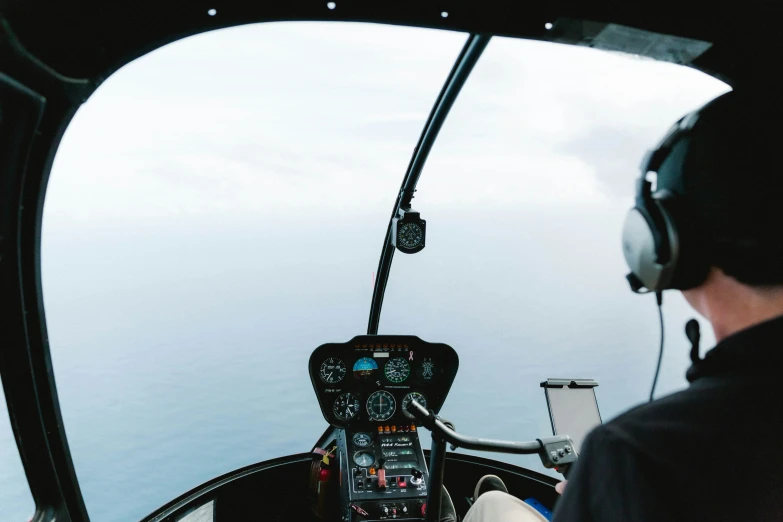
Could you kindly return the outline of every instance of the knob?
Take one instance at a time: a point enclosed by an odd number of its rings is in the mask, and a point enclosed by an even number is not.
[[[416,468],[412,468],[411,473],[412,477],[415,479],[421,479],[423,475],[421,471]]]
[[[408,511],[407,506],[405,505],[403,505],[401,509],[403,513],[407,513]]]
[[[389,512],[389,511],[388,507],[383,507],[383,510],[384,514],[388,514]]]

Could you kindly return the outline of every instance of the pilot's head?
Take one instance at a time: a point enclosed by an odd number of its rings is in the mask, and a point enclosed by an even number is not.
[[[642,176],[637,185],[636,206],[629,212],[623,233],[624,254],[632,273],[628,277],[633,289],[660,292],[667,289],[680,289],[696,309],[704,314],[698,305],[698,290],[718,279],[726,278],[726,282],[762,291],[777,287],[783,288],[783,172],[780,159],[783,150],[780,111],[772,106],[769,98],[732,92],[721,96],[677,122],[658,146],[647,155],[642,164]]]

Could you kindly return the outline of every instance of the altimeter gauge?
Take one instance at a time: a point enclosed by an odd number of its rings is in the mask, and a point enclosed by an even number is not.
[[[348,421],[354,418],[359,413],[361,406],[361,404],[357,396],[351,393],[343,393],[336,398],[333,405],[333,412],[335,417],[343,421]]]

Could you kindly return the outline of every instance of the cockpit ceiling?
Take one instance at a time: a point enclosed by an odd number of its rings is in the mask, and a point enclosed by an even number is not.
[[[7,38],[10,30],[26,50],[61,75],[100,82],[113,71],[137,57],[179,38],[214,29],[255,22],[297,20],[373,22],[492,34],[583,45],[648,55],[654,58],[688,64],[734,84],[761,72],[763,65],[781,54],[778,22],[783,11],[783,3],[771,0],[751,0],[734,4],[730,10],[697,0],[666,1],[641,3],[613,0],[530,2],[444,0],[437,2],[406,0],[391,3],[360,0],[289,0],[276,2],[235,0],[193,1],[156,0],[112,1],[94,0],[51,2],[43,0],[0,0],[3,21],[2,36]],[[20,60],[0,60],[6,73]],[[13,51],[11,45],[0,46],[0,57]]]

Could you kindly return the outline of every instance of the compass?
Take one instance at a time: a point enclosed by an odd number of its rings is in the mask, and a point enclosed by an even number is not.
[[[394,246],[403,253],[412,254],[420,251],[425,247],[426,227],[426,221],[422,220],[419,213],[413,210],[400,209],[397,217],[393,219],[392,241]]]

